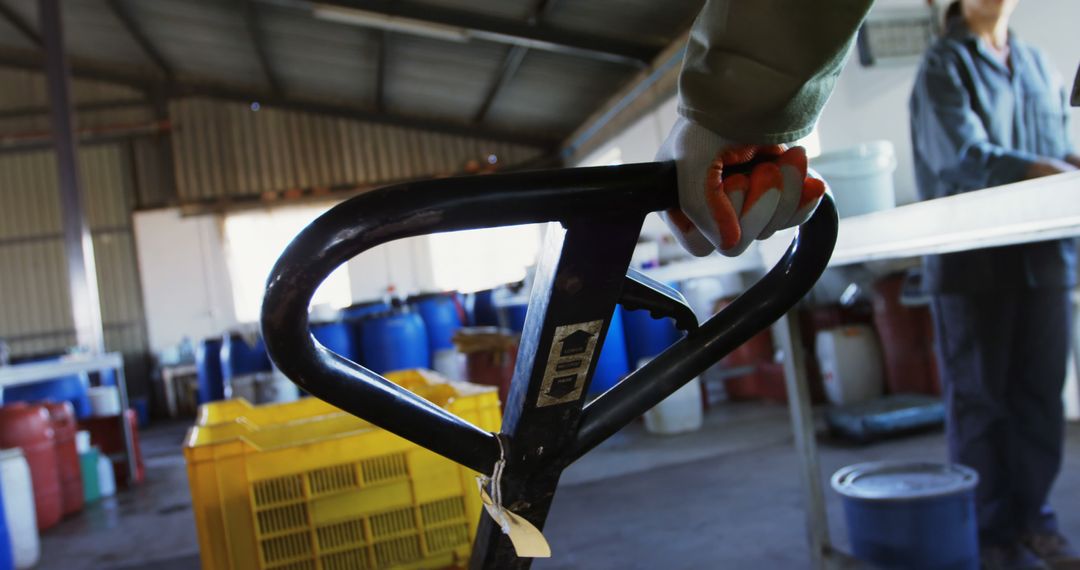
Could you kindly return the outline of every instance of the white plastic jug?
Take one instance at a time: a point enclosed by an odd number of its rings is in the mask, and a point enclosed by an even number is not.
[[[100,498],[113,497],[116,493],[116,483],[113,462],[104,454],[99,454],[97,467]]]
[[[3,488],[4,496],[4,507],[3,512],[10,535],[15,567],[19,569],[30,568],[37,564],[40,557],[40,542],[37,526],[31,475],[28,464],[20,448],[0,450],[0,484]]]
[[[259,374],[256,386],[256,399],[252,401],[260,404],[292,402],[299,398],[299,388],[280,370],[274,367],[271,374]]]

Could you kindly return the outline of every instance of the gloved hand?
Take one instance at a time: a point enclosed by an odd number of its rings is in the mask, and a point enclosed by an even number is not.
[[[685,249],[696,256],[706,256],[715,249],[728,256],[740,255],[755,239],[765,239],[778,230],[798,225],[809,219],[826,190],[825,182],[808,168],[805,149],[799,146],[787,148],[781,145],[746,145],[727,140],[705,128],[680,117],[655,158],[659,161],[675,160],[679,189],[680,209],[669,210],[662,215],[673,233]]]

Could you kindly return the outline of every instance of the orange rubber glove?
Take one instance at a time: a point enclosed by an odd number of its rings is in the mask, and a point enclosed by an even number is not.
[[[755,239],[766,239],[778,230],[798,225],[809,219],[827,188],[824,181],[808,169],[805,149],[797,146],[788,148],[782,145],[747,145],[729,141],[702,127],[680,117],[656,157],[659,161],[672,160],[676,162],[679,189],[680,209],[668,211],[662,216],[682,246],[696,256],[706,256],[715,249],[728,256],[740,255]]]

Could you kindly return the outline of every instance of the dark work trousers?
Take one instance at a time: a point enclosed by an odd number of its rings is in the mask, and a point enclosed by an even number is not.
[[[935,295],[932,306],[939,362],[948,407],[947,432],[950,460],[976,469],[980,478],[976,496],[980,536],[984,545],[1005,544],[1017,540],[1024,532],[1056,530],[1055,516],[1047,504],[1048,494],[1062,464],[1064,425],[1062,396],[1072,327],[1072,307],[1067,289],[1029,289],[1025,290]]]

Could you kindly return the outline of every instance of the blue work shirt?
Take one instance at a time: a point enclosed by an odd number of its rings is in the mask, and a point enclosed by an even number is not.
[[[1009,34],[1009,66],[967,28],[961,17],[949,21],[947,33],[928,50],[920,67],[910,101],[912,143],[918,189],[923,200],[938,198],[1024,180],[1030,163],[1045,158],[1063,159],[1074,150],[1068,138],[1067,96],[1059,76],[1040,51]],[[924,285],[929,292],[971,292],[985,290],[1074,286],[1075,282],[1076,248],[1074,240],[1059,240],[926,257],[924,264]]]

